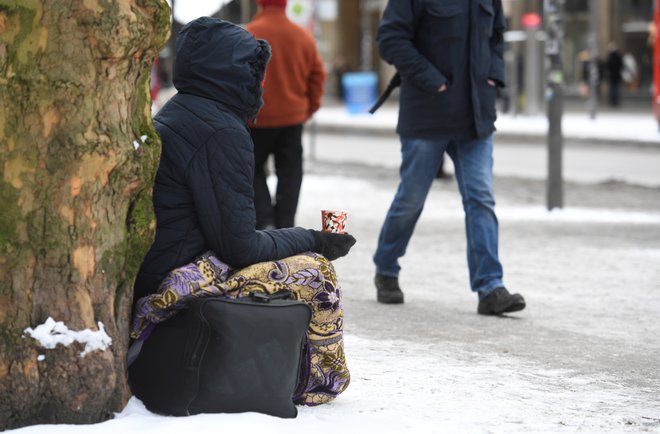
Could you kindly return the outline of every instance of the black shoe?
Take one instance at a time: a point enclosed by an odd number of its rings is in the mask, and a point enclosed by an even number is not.
[[[478,302],[478,313],[484,315],[499,315],[505,313],[516,312],[524,309],[526,305],[524,298],[519,293],[511,295],[505,287],[498,287]]]
[[[377,301],[386,304],[400,304],[404,302],[404,295],[398,283],[398,277],[388,276],[376,273],[374,281],[377,291]]]

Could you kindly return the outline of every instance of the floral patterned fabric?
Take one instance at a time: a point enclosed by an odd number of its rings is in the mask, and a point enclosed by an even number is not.
[[[168,274],[161,284],[158,292],[142,298],[137,301],[131,336],[136,339],[146,339],[154,326],[176,314],[177,310],[185,308],[191,299],[212,296],[235,298],[247,295],[253,292],[265,292],[270,294],[283,290],[291,290],[294,298],[307,303],[312,308],[312,316],[307,334],[308,342],[307,353],[301,369],[300,386],[294,397],[295,404],[316,405],[328,402],[346,389],[351,378],[346,365],[343,343],[343,311],[340,291],[333,265],[323,256],[310,252],[276,261],[255,264],[242,269],[233,269],[216,258],[211,252],[207,252],[191,263],[176,269]]]

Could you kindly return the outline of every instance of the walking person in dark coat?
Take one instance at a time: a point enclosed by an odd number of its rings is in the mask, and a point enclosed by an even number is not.
[[[285,9],[287,0],[256,0],[260,10],[246,26],[247,30],[257,38],[267,40],[273,53],[264,82],[264,106],[255,122],[250,125],[255,155],[255,175],[254,182],[257,229],[294,227],[295,219],[303,175],[303,150],[302,141],[303,125],[320,107],[326,76],[322,60],[313,37],[309,32],[288,19]],[[269,155],[273,155],[277,184],[275,196],[272,199],[267,183],[266,165]]]
[[[377,299],[383,303],[403,303],[404,297],[398,281],[400,266],[398,260],[404,255],[445,150],[453,162],[458,187],[462,196],[466,222],[467,256],[471,289],[479,295],[478,313],[489,315],[522,310],[526,303],[520,294],[510,294],[504,286],[502,267],[498,257],[498,222],[494,211],[492,137],[494,131],[496,86],[504,87],[503,36],[505,24],[501,0],[389,0],[377,32],[377,42],[383,59],[396,67],[401,76],[400,107],[397,131],[401,139],[402,149],[401,180],[396,194],[382,226],[375,255]]]
[[[262,83],[270,53],[269,45],[236,25],[209,17],[202,17],[184,26],[177,38],[173,82],[178,91],[155,116],[154,125],[162,141],[162,152],[153,190],[153,202],[157,225],[154,241],[142,263],[134,287],[134,338],[145,335],[145,322],[158,315],[148,315],[178,302],[177,297],[195,296],[201,281],[186,281],[193,275],[203,277],[201,284],[217,286],[216,292],[232,295],[260,290],[274,291],[285,288],[312,305],[312,326],[317,328],[308,332],[312,354],[331,363],[316,365],[308,380],[309,391],[300,396],[297,402],[313,404],[329,401],[348,385],[348,372],[344,366],[339,289],[330,261],[346,255],[355,241],[350,234],[327,233],[300,227],[265,231],[256,230],[252,183],[254,166],[253,145],[247,126],[262,106]],[[315,279],[294,279],[289,277],[302,270]],[[313,297],[338,301],[326,305],[313,301]],[[182,271],[171,278],[176,268]]]
[[[622,72],[624,65],[622,56],[614,42],[610,42],[609,47],[609,53],[606,61],[606,65],[608,77],[609,89],[609,102],[612,107],[616,107],[620,106],[621,100],[621,94]]]

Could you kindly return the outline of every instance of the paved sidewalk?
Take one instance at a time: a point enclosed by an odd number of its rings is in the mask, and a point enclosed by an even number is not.
[[[590,119],[588,113],[583,111],[567,110],[562,119],[562,125],[565,141],[595,144],[615,144],[660,147],[660,129],[650,110],[642,111],[637,108],[627,111],[623,108],[621,112],[604,111],[598,114],[595,120]],[[321,132],[361,132],[371,134],[394,134],[398,115],[398,102],[388,102],[374,114],[349,114],[344,106],[336,103],[324,104],[320,110],[314,115],[313,124]],[[549,123],[545,115],[529,116],[521,115],[499,114],[496,124],[498,140],[524,140],[545,141]]]
[[[344,296],[347,359],[352,373],[352,383],[345,394],[328,406],[302,410],[302,418],[312,414],[358,426],[371,419],[382,433],[415,432],[525,433],[534,432],[570,432],[593,433],[660,432],[660,340],[660,326],[656,318],[660,308],[660,189],[638,187],[624,184],[571,184],[565,211],[548,213],[543,206],[544,182],[501,177],[496,179],[501,237],[500,249],[508,287],[525,295],[529,308],[503,319],[476,315],[477,298],[468,288],[463,213],[455,182],[435,181],[402,266],[401,283],[407,297],[404,306],[385,306],[375,302],[372,257],[381,223],[398,182],[395,169],[326,162],[309,163],[303,185],[298,224],[318,229],[320,222],[319,209],[336,208],[349,210],[348,229],[359,240],[349,256],[335,262]]]
[[[387,306],[376,303],[371,259],[382,220],[397,184],[397,172],[391,168],[319,161],[307,163],[297,223],[305,227],[320,229],[320,209],[340,208],[349,210],[348,230],[359,240],[348,256],[334,262],[343,295],[345,348],[352,384],[333,402],[315,407],[300,407],[297,419],[283,419],[255,413],[233,414],[204,414],[187,417],[165,417],[148,412],[136,398],[111,421],[92,425],[37,425],[7,432],[18,434],[215,434],[219,432],[298,434],[321,432],[399,434],[467,433],[471,434],[552,433],[660,433],[660,340],[660,323],[657,318],[660,307],[660,188],[647,188],[620,183],[571,184],[565,211],[548,213],[541,205],[545,185],[540,181],[496,177],[502,255],[508,287],[525,295],[529,307],[507,317],[486,317],[476,314],[477,298],[468,290],[463,215],[455,181],[434,183],[403,264],[401,280],[406,296],[405,305]]]

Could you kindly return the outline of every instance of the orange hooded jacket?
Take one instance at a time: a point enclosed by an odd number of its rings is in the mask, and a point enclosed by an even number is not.
[[[251,128],[268,128],[294,125],[304,123],[320,107],[326,75],[322,60],[317,50],[315,42],[310,33],[287,18],[285,8],[277,6],[267,6],[260,11],[245,28],[258,39],[264,39],[271,45],[272,57],[267,67],[264,83],[264,105],[257,117],[256,124],[251,124]]]

